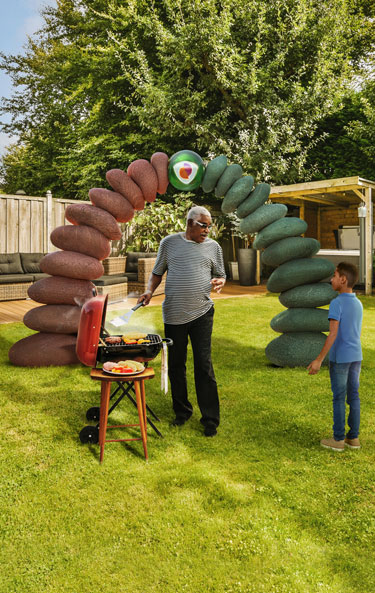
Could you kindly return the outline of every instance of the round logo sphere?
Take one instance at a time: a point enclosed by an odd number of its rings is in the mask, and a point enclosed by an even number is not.
[[[204,172],[204,164],[202,158],[195,152],[188,150],[181,150],[173,155],[170,159],[168,167],[168,176],[170,182],[176,189],[188,191],[196,189],[201,184]]]

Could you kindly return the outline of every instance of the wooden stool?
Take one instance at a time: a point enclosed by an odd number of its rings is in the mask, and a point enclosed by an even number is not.
[[[118,376],[105,374],[101,369],[92,369],[90,375],[92,379],[101,381],[101,396],[100,409],[99,432],[100,458],[100,464],[103,461],[105,442],[117,442],[142,440],[145,457],[148,460],[147,443],[146,399],[144,380],[154,378],[154,370],[150,367],[145,369],[142,373],[133,376],[125,375]],[[138,414],[139,420],[139,424],[133,424],[117,425],[107,426],[108,414],[111,386],[111,382],[133,382],[135,391]],[[106,434],[107,428],[113,428],[134,427],[139,425],[141,432],[141,438],[116,439],[106,439]]]

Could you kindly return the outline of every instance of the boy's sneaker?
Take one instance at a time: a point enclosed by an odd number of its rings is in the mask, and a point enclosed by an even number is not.
[[[336,451],[344,451],[345,447],[345,440],[336,441],[334,438],[329,438],[327,439],[322,439],[320,443],[322,447],[330,449]]]
[[[350,439],[346,437],[344,442],[347,447],[351,449],[360,449],[361,446],[358,438]]]

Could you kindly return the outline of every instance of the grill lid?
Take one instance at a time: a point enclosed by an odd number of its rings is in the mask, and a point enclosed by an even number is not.
[[[102,326],[104,327],[107,305],[108,295],[98,295],[88,300],[82,307],[76,345],[76,350],[77,356],[81,363],[91,367],[95,367],[97,358],[97,353]]]

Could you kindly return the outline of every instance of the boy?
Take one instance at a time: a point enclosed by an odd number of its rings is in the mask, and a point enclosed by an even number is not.
[[[322,349],[317,358],[308,365],[310,375],[318,373],[325,357],[329,351],[329,365],[331,385],[333,396],[333,438],[323,439],[320,445],[335,451],[343,451],[346,446],[352,449],[360,449],[360,443],[358,438],[360,421],[359,378],[361,368],[362,354],[360,339],[363,311],[362,305],[352,290],[358,278],[358,272],[356,266],[343,262],[338,264],[331,282],[332,288],[340,294],[330,303],[328,318],[329,318],[329,333]],[[349,431],[345,436],[345,396],[350,409],[348,419]]]

